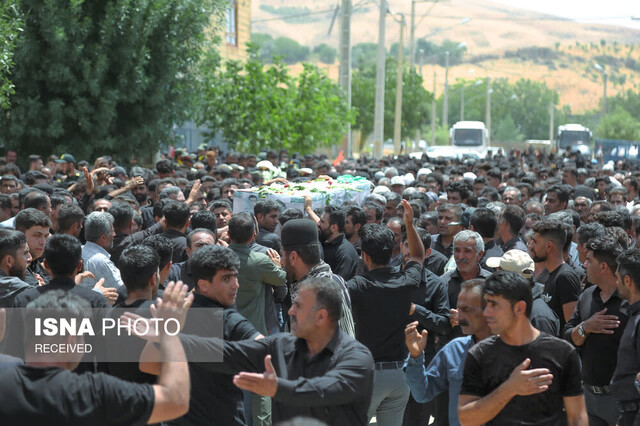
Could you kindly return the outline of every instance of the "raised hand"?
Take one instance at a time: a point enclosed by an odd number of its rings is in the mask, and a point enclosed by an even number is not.
[[[417,329],[418,323],[417,321],[411,323],[406,326],[405,331],[405,343],[409,351],[412,358],[418,358],[424,351],[426,347],[428,334],[427,330],[423,330],[420,334]]]

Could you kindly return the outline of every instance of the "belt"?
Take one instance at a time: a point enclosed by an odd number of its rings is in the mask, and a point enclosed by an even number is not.
[[[403,368],[404,364],[404,361],[396,361],[394,362],[376,362],[375,365],[375,370],[387,370],[398,369]]]
[[[637,402],[616,402],[618,410],[620,413],[631,412],[637,412],[640,407],[640,404]]]
[[[609,385],[601,386],[594,386],[585,384],[584,387],[590,391],[594,394],[599,395],[606,395],[610,393],[610,387]]]

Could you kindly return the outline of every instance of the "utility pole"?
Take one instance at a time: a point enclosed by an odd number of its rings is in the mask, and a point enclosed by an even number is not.
[[[449,59],[449,54],[448,50],[445,54],[445,82],[444,89],[443,112],[443,126],[448,129],[448,81]]]
[[[607,111],[607,86],[608,74],[605,68],[604,70],[604,79],[603,100],[603,118],[606,117]]]
[[[549,135],[551,149],[553,149],[554,145],[554,106],[553,102],[551,102],[549,108],[550,120]]]
[[[413,71],[415,64],[416,47],[415,40],[415,8],[416,0],[411,0],[411,8],[410,31],[410,62],[409,69]]]
[[[460,117],[461,115],[460,121],[464,121],[464,108],[465,104],[464,99],[465,97],[464,92],[465,94],[465,90],[464,81],[463,84],[461,88],[461,94],[460,113]]]
[[[380,0],[379,35],[377,57],[376,84],[376,92],[374,118],[374,156],[380,159],[383,155],[384,121],[384,101],[385,79],[385,58],[386,54],[385,43],[385,21],[387,9],[386,0]]]
[[[436,119],[436,103],[435,99],[436,85],[436,73],[434,70],[433,79],[433,86],[431,112],[431,146],[435,146]]]
[[[352,9],[351,0],[342,0],[341,10],[340,43],[340,60],[339,81],[347,96],[347,102],[350,109],[351,107],[351,17]],[[352,157],[352,139],[351,124],[348,124],[347,131],[348,144],[347,147],[347,158]]]
[[[404,35],[405,19],[404,14],[400,14],[400,37],[398,49],[396,91],[395,115],[394,130],[394,150],[396,155],[401,155],[401,133],[402,111],[403,87],[403,65]],[[408,151],[408,147],[404,149]]]
[[[491,136],[491,92],[492,94],[491,85],[491,80],[489,76],[487,79],[487,92],[486,107],[486,111],[485,124],[488,132],[487,139],[487,146],[490,146]]]

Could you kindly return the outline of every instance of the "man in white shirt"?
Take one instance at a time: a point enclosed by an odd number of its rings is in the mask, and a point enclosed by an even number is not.
[[[83,247],[82,252],[82,257],[84,264],[84,270],[93,273],[95,278],[86,278],[82,281],[81,285],[92,289],[99,279],[104,278],[104,287],[119,288],[123,283],[119,270],[111,260],[108,250],[112,248],[115,234],[113,223],[113,216],[106,212],[93,212],[85,218],[85,237],[86,243]]]

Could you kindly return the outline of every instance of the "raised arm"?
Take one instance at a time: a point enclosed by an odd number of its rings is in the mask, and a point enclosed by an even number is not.
[[[406,228],[407,240],[409,247],[410,257],[409,261],[414,261],[423,264],[425,253],[425,249],[421,240],[416,230],[413,222],[414,218],[413,211],[407,200],[402,200],[402,205],[404,209],[404,223]]]
[[[190,388],[189,370],[185,353],[178,336],[172,336],[162,333],[160,337],[160,349],[162,360],[157,384],[153,386],[155,399],[154,404],[148,423],[157,423],[173,419],[182,416],[189,410]],[[186,296],[188,289],[187,285],[177,285],[170,283],[164,291],[162,302],[158,304],[157,317],[166,320],[180,316],[179,310],[184,309]],[[186,300],[193,300],[192,295]]]

